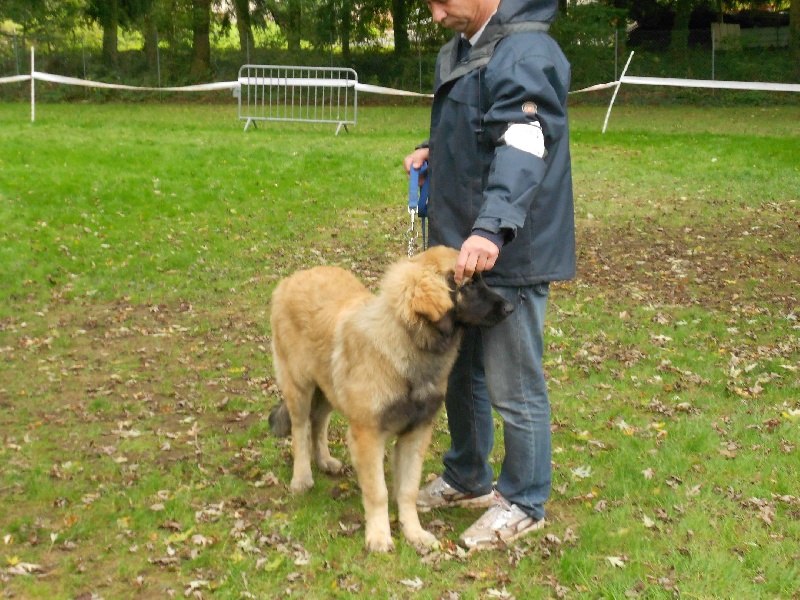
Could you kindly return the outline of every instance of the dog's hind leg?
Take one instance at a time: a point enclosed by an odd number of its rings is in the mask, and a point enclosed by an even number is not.
[[[432,424],[424,424],[399,436],[393,449],[393,468],[394,492],[398,507],[398,517],[404,535],[408,542],[419,547],[433,547],[437,542],[437,537],[422,528],[419,520],[416,504],[419,489],[423,463],[425,453],[430,443],[432,434]]]
[[[386,434],[371,428],[351,424],[348,434],[348,443],[362,493],[366,522],[366,546],[369,551],[389,552],[394,550],[394,543],[391,537],[388,508],[388,491],[386,485],[383,464],[386,439]]]
[[[328,443],[328,428],[332,410],[332,407],[323,393],[318,387],[313,394],[311,411],[312,433],[313,448],[315,461],[319,468],[326,472],[334,474],[340,472],[342,467],[342,462],[331,456]]]
[[[312,433],[311,412],[312,396],[314,388],[313,384],[302,387],[297,386],[294,381],[282,380],[282,391],[291,420],[292,428],[293,474],[289,489],[293,493],[301,493],[310,489],[314,485],[311,469],[311,453]]]

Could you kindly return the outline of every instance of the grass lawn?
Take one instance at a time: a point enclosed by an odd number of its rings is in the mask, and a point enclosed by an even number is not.
[[[34,125],[24,104],[0,104],[0,523],[0,590],[14,598],[236,598],[373,596],[379,598],[800,598],[800,310],[800,111],[795,107],[691,108],[617,107],[603,136],[604,108],[575,107],[571,114],[579,252],[579,278],[554,286],[548,313],[546,361],[553,409],[554,477],[548,528],[509,547],[466,556],[454,541],[478,515],[465,510],[434,511],[421,519],[441,540],[441,550],[419,555],[395,529],[396,553],[372,556],[364,551],[363,509],[352,468],[339,478],[316,473],[316,487],[304,497],[290,496],[291,446],[270,436],[265,416],[277,400],[269,350],[269,296],[277,279],[315,263],[345,266],[373,286],[388,263],[406,254],[407,211],[402,157],[427,136],[425,107],[363,107],[349,134],[333,135],[335,126],[271,124],[244,133],[231,106],[174,105],[39,105]],[[427,476],[438,473],[448,438],[443,414],[425,466]],[[343,421],[332,424],[333,453],[349,464]],[[495,466],[502,463],[502,426],[498,422]]]

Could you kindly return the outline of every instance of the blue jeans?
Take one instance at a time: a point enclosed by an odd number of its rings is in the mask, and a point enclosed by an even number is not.
[[[445,467],[443,477],[448,484],[461,492],[482,495],[491,492],[494,475],[488,460],[494,441],[492,406],[504,421],[505,454],[496,488],[503,497],[536,519],[544,518],[544,504],[550,496],[552,478],[551,459],[550,405],[542,366],[544,321],[549,285],[545,283],[526,287],[492,287],[516,308],[509,318],[492,328],[470,328],[465,332],[460,353],[450,378],[446,398],[446,408],[452,444],[443,459]]]

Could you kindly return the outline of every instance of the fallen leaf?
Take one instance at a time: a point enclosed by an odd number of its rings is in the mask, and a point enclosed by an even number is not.
[[[24,562],[20,562],[18,558],[14,557],[17,560],[6,570],[8,574],[21,576],[45,572],[42,566],[37,564]]]
[[[488,597],[500,598],[504,600],[513,600],[514,597],[508,592],[504,586],[502,590],[490,589],[487,591]]]
[[[199,534],[196,534],[191,537],[192,544],[199,546],[204,547],[212,545],[214,542],[214,538],[209,538]]]
[[[636,432],[636,428],[628,424],[624,419],[621,419],[615,423],[616,427],[620,429],[625,435],[632,435]]]
[[[570,470],[574,477],[581,479],[585,479],[590,477],[592,472],[590,466],[581,466],[574,469]]]
[[[177,532],[169,536],[166,541],[167,544],[180,543],[184,542],[190,537],[194,530],[193,527],[185,532]]]
[[[412,580],[406,579],[400,580],[400,583],[414,590],[415,591],[419,591],[424,586],[424,582],[418,577],[416,577]]]
[[[184,592],[184,596],[188,597],[190,595],[195,591],[203,588],[208,589],[210,585],[210,582],[206,580],[196,580],[188,583],[185,591]]]
[[[800,419],[800,409],[790,409],[782,412],[782,416],[786,419],[792,421],[796,421],[794,420]]]
[[[604,558],[613,566],[617,568],[624,568],[625,564],[624,560],[620,557],[616,556],[608,556]]]
[[[274,571],[279,568],[283,561],[284,560],[284,556],[278,556],[271,562],[263,566],[263,569],[268,572]],[[260,560],[257,563],[257,567],[259,566]]]

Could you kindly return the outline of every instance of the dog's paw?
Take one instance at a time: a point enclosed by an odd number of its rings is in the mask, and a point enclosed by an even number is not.
[[[367,551],[376,552],[381,552],[383,553],[394,552],[395,548],[395,544],[390,535],[367,535],[366,544]]]
[[[431,549],[435,548],[439,546],[439,542],[435,535],[423,529],[419,529],[418,531],[410,532],[404,532],[404,536],[409,543],[418,548]]]
[[[313,478],[309,477],[305,478],[293,478],[290,484],[290,489],[291,493],[296,494],[300,494],[304,493],[308,491],[312,488],[314,483]]]
[[[318,461],[318,465],[320,469],[327,473],[332,474],[337,474],[341,472],[343,465],[341,461],[337,459],[332,457],[328,457],[327,459],[323,459]]]

